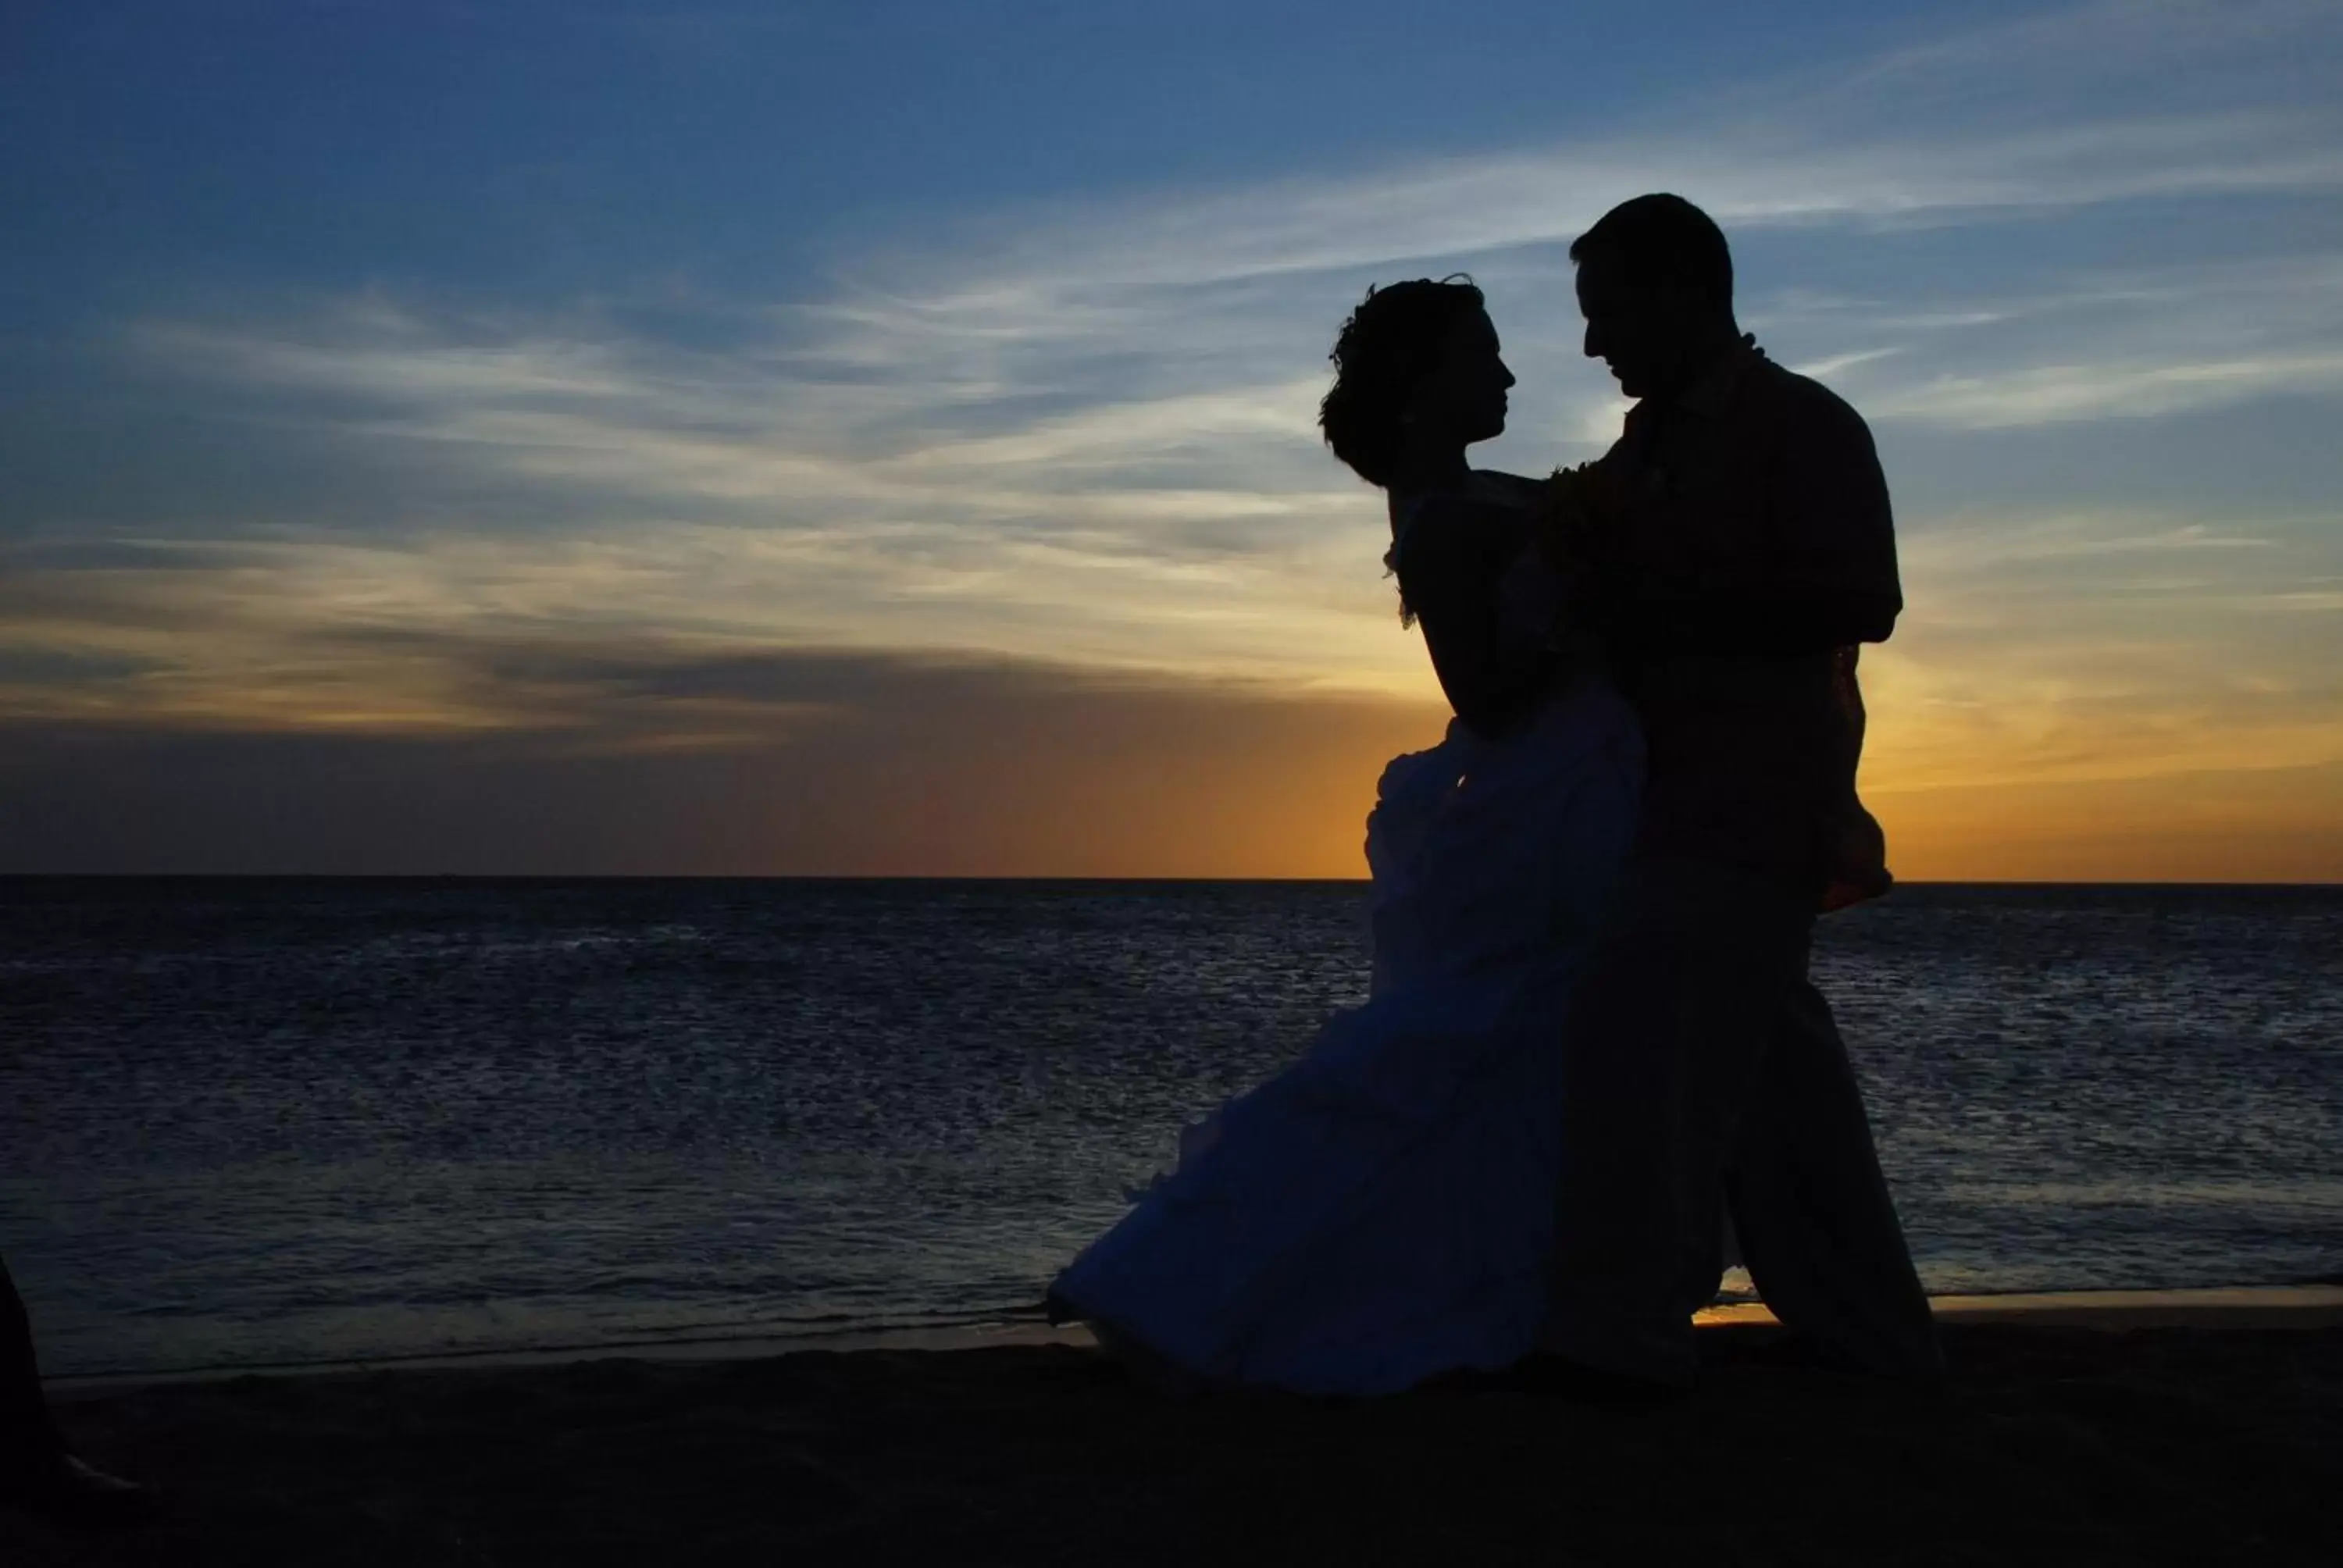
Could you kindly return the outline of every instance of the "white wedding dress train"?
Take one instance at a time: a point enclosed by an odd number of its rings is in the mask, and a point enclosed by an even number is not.
[[[1370,1000],[1333,1017],[1299,1060],[1183,1133],[1177,1168],[1139,1196],[1132,1211],[1066,1268],[1050,1292],[1053,1316],[1094,1322],[1204,1381],[1349,1395],[1396,1392],[1445,1371],[1503,1367],[1534,1347],[1544,1314],[1554,1201],[1564,1015],[1633,838],[1644,755],[1633,712],[1605,683],[1587,678],[1559,692],[1501,741],[1484,741],[1456,722],[1438,748],[1397,758],[1384,769],[1367,829],[1375,957]]]

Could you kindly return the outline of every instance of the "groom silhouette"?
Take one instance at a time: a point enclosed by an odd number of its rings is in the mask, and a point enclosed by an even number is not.
[[[1714,221],[1681,196],[1651,194],[1615,207],[1571,246],[1588,357],[1604,359],[1635,405],[1598,471],[1611,502],[1574,544],[1590,563],[1616,676],[1644,727],[1649,759],[1643,825],[1611,925],[1575,1007],[1564,1073],[1563,1154],[1549,1347],[1583,1369],[1637,1381],[1681,1385],[1694,1372],[1691,1313],[1712,1298],[1720,1271],[1720,1202],[1728,1206],[1745,1260],[1769,1308],[1828,1361],[1885,1373],[1932,1375],[1942,1369],[1931,1319],[1878,1166],[1859,1091],[1826,1001],[1806,977],[1813,920],[1849,881],[1848,847],[1877,839],[1853,791],[1862,709],[1853,689],[1853,648],[1886,638],[1902,607],[1887,491],[1867,428],[1856,412],[1822,386],[1772,364],[1736,325],[1729,248]]]

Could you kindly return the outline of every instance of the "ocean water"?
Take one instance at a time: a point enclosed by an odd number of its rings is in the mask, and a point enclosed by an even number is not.
[[[1011,1320],[1170,1154],[1180,1124],[1273,1070],[1367,984],[1364,888],[1351,884],[194,880],[0,880],[0,1247],[33,1309],[46,1368],[68,1374],[763,1338]],[[1922,1273],[1940,1292],[2284,1282],[2343,1271],[2343,890],[1913,888],[1822,924],[1815,969],[1840,1011]]]

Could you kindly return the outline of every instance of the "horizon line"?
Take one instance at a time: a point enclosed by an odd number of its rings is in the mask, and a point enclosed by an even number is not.
[[[1327,877],[1033,874],[726,872],[457,872],[209,871],[0,871],[0,882],[72,881],[301,881],[437,883],[739,882],[1101,886],[1279,886],[1367,887],[1370,877]],[[2051,890],[2343,890],[2343,880],[2074,879],[1900,879],[1887,895],[1864,902],[1876,904],[1898,890],[2011,889]]]

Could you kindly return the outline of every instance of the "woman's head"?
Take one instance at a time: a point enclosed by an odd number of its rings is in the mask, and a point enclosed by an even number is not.
[[[1452,446],[1455,451],[1503,432],[1507,390],[1515,381],[1500,357],[1498,340],[1478,286],[1461,276],[1439,281],[1418,279],[1373,290],[1346,321],[1332,353],[1337,378],[1320,406],[1321,428],[1335,455],[1370,483],[1390,485],[1411,437],[1437,449]]]

